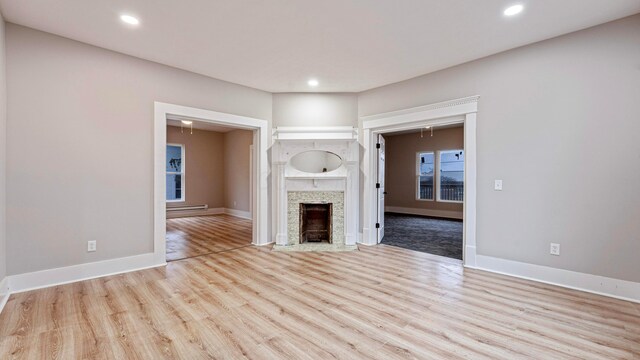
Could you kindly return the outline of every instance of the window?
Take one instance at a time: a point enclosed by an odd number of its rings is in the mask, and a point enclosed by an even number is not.
[[[439,160],[438,199],[439,201],[462,202],[464,198],[464,151],[462,150],[439,151]]]
[[[184,145],[168,144],[166,148],[166,198],[167,202],[173,202],[184,201],[184,187],[185,183],[184,178]]]
[[[417,161],[417,200],[434,200],[434,152],[423,152],[418,154]]]

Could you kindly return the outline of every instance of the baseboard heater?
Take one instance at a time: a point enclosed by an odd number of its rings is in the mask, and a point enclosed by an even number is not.
[[[208,205],[206,204],[203,205],[183,206],[169,207],[168,206],[166,210],[169,212],[170,211],[176,211],[195,210],[206,210],[208,209]]]

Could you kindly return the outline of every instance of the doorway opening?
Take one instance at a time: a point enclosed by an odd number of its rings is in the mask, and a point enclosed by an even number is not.
[[[267,121],[258,119],[177,105],[155,102],[154,129],[154,256],[157,263],[220,252],[251,245],[264,245],[270,242],[267,233]]]
[[[387,133],[379,135],[381,145],[380,150],[378,172],[384,174],[380,180],[381,187],[380,230],[379,243],[461,260],[463,253],[464,160],[464,123],[456,123],[442,126],[427,126],[420,128]]]
[[[463,246],[462,251],[462,265],[475,268],[476,260],[476,126],[479,96],[471,96],[417,107],[360,117],[363,130],[363,191],[362,214],[363,221],[361,243],[367,245],[378,245],[385,237],[385,193],[385,164],[388,160],[385,153],[386,148],[385,135],[406,131],[425,130],[429,127],[433,129],[459,124],[463,125],[464,140],[462,148],[449,150],[463,150],[462,154],[464,171],[463,175],[464,179],[462,193],[462,216],[464,220],[462,227]],[[413,187],[419,195],[419,175],[416,168],[416,174],[410,177],[418,182]],[[437,187],[431,190],[437,195]],[[454,188],[451,196],[457,196]],[[445,189],[440,191],[447,196]],[[428,194],[429,189],[422,189]]]
[[[252,245],[251,178],[251,151],[253,147],[253,131],[231,126],[221,125],[195,120],[176,119],[169,115],[167,120],[166,137],[167,144],[166,157],[166,200],[167,204],[166,239],[166,260],[171,261],[228,251]]]

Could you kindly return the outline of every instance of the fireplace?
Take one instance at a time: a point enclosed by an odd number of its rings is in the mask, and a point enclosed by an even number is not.
[[[300,203],[300,230],[299,243],[301,244],[310,242],[317,243],[332,243],[332,213],[333,203]]]

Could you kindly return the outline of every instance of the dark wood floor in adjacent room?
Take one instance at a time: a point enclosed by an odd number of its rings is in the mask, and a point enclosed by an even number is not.
[[[171,261],[220,252],[251,245],[252,224],[250,220],[224,214],[216,215],[167,219],[167,233],[166,237],[167,261]]]
[[[242,359],[366,359],[436,358],[441,359],[640,359],[640,305],[633,303],[461,267],[458,261],[390,246],[380,245],[372,247],[361,246],[360,251],[332,253],[306,252],[272,252],[269,247],[249,247],[172,262],[167,266],[12,295],[0,317],[0,359],[56,358],[61,359]]]

